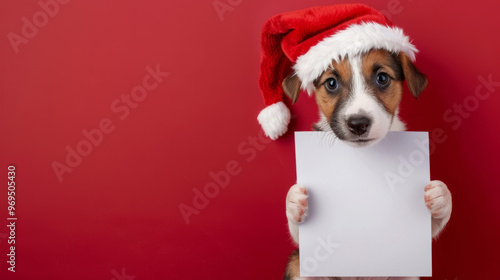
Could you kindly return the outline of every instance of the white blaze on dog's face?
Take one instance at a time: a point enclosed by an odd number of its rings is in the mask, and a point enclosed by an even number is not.
[[[403,74],[401,66],[396,57],[385,51],[373,51],[363,55],[358,55],[344,59],[338,63],[332,62],[332,68],[325,71],[321,77],[315,81],[316,98],[322,114],[328,122],[329,126],[338,138],[352,145],[361,146],[377,142],[385,136],[390,127],[402,96],[402,86]]]
[[[403,94],[403,80],[406,80],[412,94],[417,97],[427,84],[427,80],[423,74],[418,71],[404,54],[393,54],[383,50],[373,50],[367,53],[345,58],[339,61],[333,61],[331,67],[314,81],[315,97],[320,110],[321,120],[315,125],[319,130],[331,131],[340,139],[353,146],[366,146],[380,141],[387,133],[393,124],[401,124],[397,116],[398,108]],[[297,78],[290,77],[284,80],[283,87],[285,92],[295,102],[300,91],[297,87],[300,83]]]

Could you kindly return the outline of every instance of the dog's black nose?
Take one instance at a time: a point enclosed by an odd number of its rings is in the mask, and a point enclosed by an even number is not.
[[[371,122],[369,118],[362,116],[351,116],[347,121],[348,126],[350,131],[355,134],[360,136],[368,131]]]

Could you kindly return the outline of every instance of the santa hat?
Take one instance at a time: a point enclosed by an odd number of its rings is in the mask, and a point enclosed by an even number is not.
[[[257,118],[267,136],[274,140],[286,132],[290,121],[290,111],[283,101],[282,81],[290,74],[296,74],[302,83],[301,88],[311,94],[314,90],[313,81],[323,73],[331,64],[333,60],[337,61],[345,57],[363,53],[373,49],[384,49],[394,53],[404,52],[414,62],[417,50],[400,28],[393,26],[392,22],[382,14],[370,7],[360,4],[337,5],[311,8],[277,15],[269,19],[264,25],[262,35],[262,55],[259,82],[266,106],[259,114]]]

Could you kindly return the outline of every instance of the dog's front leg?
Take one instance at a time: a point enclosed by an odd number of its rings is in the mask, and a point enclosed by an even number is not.
[[[289,190],[287,194],[286,201],[286,214],[288,221],[288,225],[291,236],[294,242],[298,245],[299,241],[298,226],[299,223],[303,222],[307,214],[308,199],[308,195],[306,189],[302,186],[295,184]]]
[[[425,201],[428,208],[431,212],[432,218],[432,236],[433,238],[437,237],[442,230],[446,225],[450,218],[452,210],[452,199],[451,194],[447,187],[443,182],[439,181],[431,181],[425,188]]]

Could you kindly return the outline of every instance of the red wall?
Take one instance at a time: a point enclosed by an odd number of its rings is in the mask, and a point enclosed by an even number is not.
[[[330,3],[326,0],[304,1],[225,0],[189,1],[93,1],[43,0],[50,15],[35,1],[3,0],[0,5],[0,74],[0,173],[4,177],[0,192],[0,279],[7,279],[231,279],[280,279],[291,245],[287,235],[284,200],[288,188],[296,180],[292,132],[274,143],[263,139],[255,117],[264,106],[257,83],[260,55],[260,29],[266,19],[276,13]],[[431,178],[446,181],[453,194],[454,207],[450,224],[433,248],[434,279],[493,279],[499,276],[500,226],[498,181],[500,80],[498,48],[500,29],[498,1],[479,1],[460,4],[455,1],[376,0],[369,3],[387,14],[412,37],[420,51],[416,64],[429,78],[430,85],[417,102],[408,93],[403,100],[402,115],[411,130],[430,131],[436,144],[431,157]],[[10,164],[16,167],[16,273],[8,272],[7,185],[7,168]],[[293,130],[308,130],[318,114],[313,99],[302,96],[294,107]],[[187,224],[178,208],[195,207]],[[206,201],[195,194],[206,187],[212,191]],[[75,150],[85,155],[80,158],[74,155]],[[58,179],[54,166],[62,173]]]

